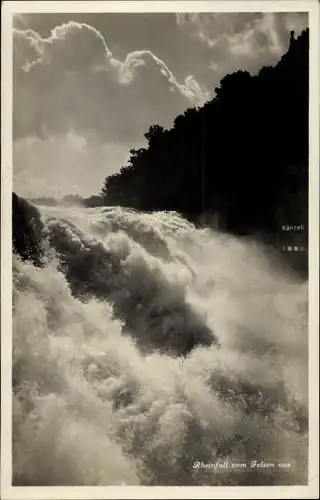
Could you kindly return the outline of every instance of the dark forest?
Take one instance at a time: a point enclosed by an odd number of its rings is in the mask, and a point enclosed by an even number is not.
[[[307,224],[308,202],[308,31],[304,31],[296,41],[292,32],[289,50],[275,67],[264,67],[258,75],[252,76],[247,72],[239,71],[223,78],[213,100],[198,109],[190,109],[175,119],[173,128],[168,131],[157,125],[152,126],[145,135],[149,147],[130,151],[131,155],[129,162],[120,172],[106,178],[102,192],[105,204],[113,204],[133,207],[142,210],[170,210],[179,212],[196,223],[206,214],[216,214],[223,230],[241,235],[259,232],[277,233],[282,224]]]
[[[67,195],[59,202],[66,205],[79,204],[89,207],[108,205],[118,205],[145,211],[176,211],[197,225],[213,226],[217,229],[239,236],[253,236],[279,250],[286,245],[299,245],[304,251],[285,256],[287,261],[303,274],[307,274],[308,260],[307,248],[308,236],[308,157],[309,51],[309,31],[305,30],[296,40],[292,31],[289,48],[275,67],[263,67],[257,75],[251,75],[247,72],[239,71],[225,76],[215,90],[215,97],[200,108],[188,108],[183,115],[177,116],[171,129],[167,130],[158,125],[152,125],[145,134],[148,144],[146,148],[130,150],[130,160],[119,172],[106,178],[101,193],[83,199],[78,195]],[[40,198],[32,201],[41,204],[54,205],[59,201],[52,199]],[[304,229],[295,233],[283,231],[284,225],[293,225]]]

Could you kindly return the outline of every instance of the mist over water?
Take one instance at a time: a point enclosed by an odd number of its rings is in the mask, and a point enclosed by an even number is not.
[[[132,210],[112,207],[95,209],[39,207],[44,224],[43,244],[46,248],[46,264],[39,269],[13,255],[13,484],[22,486],[87,485],[270,485],[301,484],[307,482],[308,360],[308,283],[298,281],[257,242],[238,239],[209,229],[198,229],[174,213],[143,214]],[[250,464],[252,460],[271,462],[292,462],[289,468],[232,468],[230,464],[237,462]],[[192,468],[196,460],[205,462],[229,461],[228,469]]]

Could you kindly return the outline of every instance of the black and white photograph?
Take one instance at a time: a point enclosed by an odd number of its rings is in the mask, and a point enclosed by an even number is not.
[[[102,2],[97,12],[91,11],[87,2],[67,2],[70,9],[36,11],[35,2],[31,13],[22,8],[9,15],[12,52],[6,55],[11,65],[12,96],[3,93],[13,112],[8,126],[12,135],[11,153],[10,182],[3,191],[10,205],[10,256],[9,269],[11,319],[1,336],[11,336],[11,351],[2,355],[10,366],[10,427],[11,487],[20,487],[286,487],[310,485],[310,355],[310,279],[320,277],[311,266],[310,190],[317,186],[311,180],[310,99],[311,27],[310,2],[298,2],[296,10],[275,7],[286,2],[260,2],[257,10],[254,2],[225,2],[204,2],[184,10],[182,2],[124,2]],[[238,3],[238,12],[227,7]]]

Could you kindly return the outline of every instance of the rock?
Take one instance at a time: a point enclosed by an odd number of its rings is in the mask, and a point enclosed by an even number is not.
[[[22,259],[32,261],[34,265],[41,266],[41,261],[43,256],[42,241],[42,234],[43,225],[40,213],[37,208],[23,198],[19,197],[13,192],[12,195],[12,240],[13,252],[19,254]]]

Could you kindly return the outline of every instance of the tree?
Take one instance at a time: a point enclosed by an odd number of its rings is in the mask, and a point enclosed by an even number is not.
[[[123,205],[144,210],[176,210],[195,222],[206,212],[218,214],[228,231],[238,234],[250,234],[258,232],[276,233],[283,222],[279,217],[300,217],[300,213],[306,214],[305,203],[308,198],[308,121],[309,33],[307,29],[296,40],[292,35],[289,48],[275,67],[264,67],[255,77],[244,71],[238,71],[223,78],[216,92],[215,98],[200,108],[190,108],[176,118],[172,129],[166,130],[158,125],[152,125],[145,135],[148,142],[148,147],[130,151],[130,159],[119,173],[109,176],[105,181],[101,191],[106,203]]]

